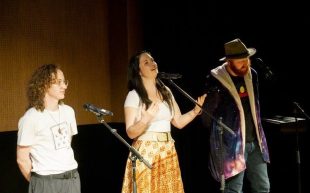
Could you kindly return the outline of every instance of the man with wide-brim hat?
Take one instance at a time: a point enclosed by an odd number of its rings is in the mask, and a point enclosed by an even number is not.
[[[203,106],[213,118],[204,113],[202,115],[203,123],[210,131],[209,167],[212,175],[215,179],[225,185],[224,193],[239,192],[243,192],[244,176],[250,182],[249,186],[252,192],[263,193],[269,193],[270,189],[270,184],[267,169],[267,164],[270,161],[266,139],[261,122],[260,109],[258,91],[258,80],[256,71],[251,68],[251,64],[250,57],[256,53],[256,49],[252,48],[247,48],[243,42],[238,38],[224,44],[225,56],[219,60],[224,62],[219,66],[211,70],[206,83],[206,90],[208,97]],[[233,131],[228,133],[227,129],[223,129],[223,135],[219,135],[219,125],[217,120],[222,120],[220,121]],[[225,179],[225,183],[221,182]]]
[[[243,42],[238,38],[224,44],[225,54],[226,55],[219,60],[225,62],[223,66],[231,76],[237,76],[242,77],[248,74],[249,74],[251,62],[250,61],[250,57],[256,53],[256,49],[254,48],[247,48]]]
[[[225,51],[225,57],[221,58],[220,61],[224,61],[230,59],[237,59],[249,57],[255,54],[256,53],[256,49],[254,48],[247,48],[243,42],[238,38],[236,39],[235,39],[226,43],[225,43],[224,47]]]

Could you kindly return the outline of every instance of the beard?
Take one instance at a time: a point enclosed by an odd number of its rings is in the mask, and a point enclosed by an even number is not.
[[[244,65],[240,68],[239,69],[234,66],[233,64],[229,64],[231,65],[229,66],[232,72],[236,74],[236,75],[241,77],[245,76],[248,72],[249,71],[249,67],[248,65]]]

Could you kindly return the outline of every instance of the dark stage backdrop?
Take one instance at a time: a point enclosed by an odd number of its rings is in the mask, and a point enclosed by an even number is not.
[[[160,71],[183,74],[183,78],[176,81],[183,88],[196,98],[203,90],[205,77],[211,69],[221,64],[218,59],[224,56],[224,43],[239,37],[247,46],[257,48],[257,53],[252,58],[259,57],[272,71],[274,75],[273,80],[264,80],[264,71],[257,65],[253,64],[253,68],[257,70],[259,74],[261,90],[260,95],[263,114],[267,116],[275,114],[281,114],[292,115],[295,100],[307,111],[310,111],[308,84],[310,78],[306,69],[309,64],[307,59],[308,51],[307,47],[310,43],[309,28],[310,20],[305,19],[307,13],[305,4],[300,3],[282,3],[271,5],[269,1],[230,1],[186,1],[170,1],[163,3],[159,1],[143,1],[144,38],[145,48],[151,51],[159,66]],[[182,96],[179,101],[187,101]],[[287,14],[293,11],[295,14]]]
[[[283,2],[272,4],[268,1],[223,1],[198,1],[186,0],[182,1],[143,1],[144,47],[150,51],[158,63],[160,71],[183,74],[183,78],[173,81],[194,98],[204,93],[205,78],[211,69],[221,64],[218,60],[224,55],[224,43],[239,37],[247,46],[257,48],[257,53],[251,58],[261,58],[263,62],[273,73],[272,79],[265,79],[265,71],[254,62],[252,67],[259,73],[261,109],[263,118],[270,118],[276,115],[306,117],[295,108],[294,101],[301,106],[306,113],[310,114],[309,87],[310,78],[308,70],[309,62],[306,58],[308,54],[308,46],[310,42],[309,29],[310,22],[305,4],[297,1],[287,3]],[[271,154],[270,175],[272,192],[297,192],[296,159],[296,136],[294,132],[288,133],[279,132],[279,127],[275,125],[264,123]],[[190,127],[181,133],[186,137],[188,147],[184,147],[184,141],[177,143],[181,149],[188,148],[186,152],[179,149],[184,176],[186,192],[198,192],[199,188],[205,192],[214,192],[214,181],[209,181],[209,173],[206,159],[201,157],[209,156],[205,145],[209,142],[204,132],[194,127]],[[194,105],[176,89],[167,83],[172,90],[183,111],[189,110]],[[306,164],[305,157],[310,157],[305,148],[307,144],[302,144],[302,171],[306,171]],[[309,128],[304,126],[306,133],[301,134],[305,141],[309,141]],[[196,177],[199,173],[203,178]],[[304,190],[307,184],[303,184]]]

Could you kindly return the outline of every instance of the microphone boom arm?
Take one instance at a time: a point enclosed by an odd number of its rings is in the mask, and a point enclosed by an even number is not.
[[[310,117],[304,110],[297,102],[293,102],[293,103],[298,110],[309,120],[310,120]]]
[[[127,146],[132,154],[142,162],[149,168],[151,169],[152,167],[150,163],[142,157],[142,156],[136,149],[126,142],[126,140],[121,137],[117,132],[117,130],[110,127],[104,120],[102,115],[98,115],[100,116],[97,116],[98,121],[107,127],[113,135],[119,139],[123,144]]]
[[[223,121],[219,121],[213,116],[205,110],[202,106],[197,103],[195,99],[194,99],[182,89],[170,79],[167,80],[176,88],[185,96],[192,102],[201,108],[202,112],[206,113],[207,117],[208,116],[219,125],[229,132],[231,134],[234,136],[236,136],[236,135],[233,131],[232,129],[231,129],[223,123],[221,122]]]

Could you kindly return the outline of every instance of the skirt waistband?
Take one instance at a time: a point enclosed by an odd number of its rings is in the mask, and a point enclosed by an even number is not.
[[[174,141],[172,137],[170,132],[153,132],[149,131],[147,132],[146,132],[138,137],[136,140],[151,141],[166,142],[170,141]]]

